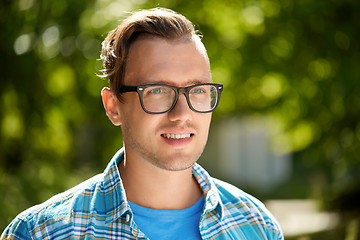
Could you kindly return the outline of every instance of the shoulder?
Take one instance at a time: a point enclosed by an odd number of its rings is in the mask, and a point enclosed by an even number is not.
[[[228,221],[236,222],[240,225],[243,224],[243,226],[249,225],[258,227],[258,229],[262,228],[262,234],[266,235],[270,239],[283,239],[281,229],[277,221],[262,202],[256,198],[233,185],[215,178],[211,178],[216,187],[218,191],[222,206],[223,210],[223,220]]]
[[[225,200],[226,203],[233,203],[235,204],[240,202],[257,206],[260,208],[265,208],[264,204],[259,200],[235,186],[231,184],[215,178],[211,178],[215,185],[218,190],[219,193],[222,200]]]
[[[8,226],[4,231],[0,239],[31,239],[30,236],[35,235],[45,226],[47,227],[51,226],[54,230],[57,226],[65,226],[71,223],[72,214],[77,210],[81,211],[84,207],[85,202],[89,202],[95,195],[97,189],[101,189],[101,181],[103,178],[103,174],[100,174],[64,192],[54,196],[43,203],[32,207],[19,214]]]
[[[47,220],[58,217],[63,217],[68,215],[79,207],[83,208],[83,203],[94,197],[95,194],[98,189],[101,189],[103,174],[99,174],[62,193],[56,195],[49,199],[43,203],[30,208],[18,216],[20,218],[29,221],[39,221],[39,217],[43,217],[43,220]]]

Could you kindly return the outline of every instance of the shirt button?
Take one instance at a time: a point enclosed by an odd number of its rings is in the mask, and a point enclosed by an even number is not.
[[[130,220],[130,215],[128,214],[126,214],[126,221],[129,222]]]
[[[215,205],[216,204],[216,200],[217,199],[213,198],[211,200],[212,205]]]

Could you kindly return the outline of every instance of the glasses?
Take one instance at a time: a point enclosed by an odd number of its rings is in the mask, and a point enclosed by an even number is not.
[[[120,93],[131,92],[137,92],[139,96],[140,102],[143,109],[146,113],[153,114],[159,114],[166,113],[172,110],[175,106],[181,93],[184,93],[189,107],[193,112],[204,113],[212,112],[218,105],[221,93],[223,89],[223,85],[214,83],[204,83],[202,84],[198,84],[186,87],[178,87],[161,84],[152,84],[133,86],[126,86],[124,85],[120,87]]]

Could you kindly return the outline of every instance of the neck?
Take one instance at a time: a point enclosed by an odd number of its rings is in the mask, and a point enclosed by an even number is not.
[[[126,157],[119,165],[119,169],[120,173],[128,200],[136,204],[147,208],[173,210],[185,209],[193,205],[199,200],[203,193],[199,185],[193,176],[191,168],[180,171],[170,171],[159,168],[149,163],[142,162],[141,164]]]

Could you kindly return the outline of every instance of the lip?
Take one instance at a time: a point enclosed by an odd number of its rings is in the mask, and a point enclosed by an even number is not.
[[[161,134],[161,138],[168,144],[173,147],[179,148],[184,147],[190,143],[193,139],[195,135],[194,133],[190,131],[178,130],[172,130],[170,131],[165,131],[165,132]]]

